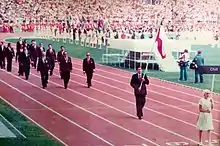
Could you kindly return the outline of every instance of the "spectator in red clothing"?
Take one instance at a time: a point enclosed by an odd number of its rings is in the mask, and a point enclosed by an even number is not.
[[[121,35],[121,39],[125,39],[126,37],[125,33],[123,32]]]

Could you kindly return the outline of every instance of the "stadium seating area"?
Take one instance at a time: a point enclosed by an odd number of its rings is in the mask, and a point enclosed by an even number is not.
[[[64,22],[67,26],[67,19],[73,27],[85,26],[83,28],[101,28],[115,30],[122,33],[123,32],[133,34],[133,31],[138,32],[145,32],[149,35],[156,30],[158,24],[164,17],[164,24],[170,32],[191,31],[212,31],[213,35],[217,35],[219,27],[218,22],[220,1],[216,0],[195,0],[144,0],[140,1],[128,0],[111,0],[103,1],[99,0],[75,1],[65,0],[61,1],[55,0],[15,0],[8,0],[10,1],[1,0],[0,13],[2,28],[2,32],[12,32],[21,29],[21,31],[33,31],[36,25],[47,25],[54,26],[56,23],[56,27],[62,29]]]

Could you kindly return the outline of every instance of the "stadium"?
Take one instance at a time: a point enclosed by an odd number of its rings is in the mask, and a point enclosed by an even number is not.
[[[56,0],[1,0],[0,25],[0,109],[0,146],[7,146],[112,146],[194,146],[199,145],[220,146],[220,122],[219,118],[220,106],[220,71],[219,12],[220,2],[216,0],[111,0],[104,1],[94,0],[60,1]]]

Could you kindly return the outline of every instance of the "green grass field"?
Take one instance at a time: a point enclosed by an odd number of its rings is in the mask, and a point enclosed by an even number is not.
[[[24,135],[27,137],[25,138],[17,134],[15,135],[18,137],[14,138],[0,138],[0,146],[60,146],[61,144],[54,140],[50,137],[43,131],[37,126],[35,125],[19,113],[13,109],[11,107],[1,100],[0,101],[0,114],[3,116],[12,124]],[[12,131],[13,131],[12,128],[8,128]]]
[[[105,54],[108,50],[108,53],[119,53],[123,52],[122,50],[112,49],[113,48],[103,49],[99,49],[86,47],[82,47],[79,45],[69,43],[68,40],[65,44],[60,38],[60,41],[55,41],[43,39],[35,39],[38,43],[43,42],[46,48],[48,44],[52,44],[56,50],[57,51],[58,51],[60,46],[64,45],[66,49],[72,57],[83,59],[85,56],[85,52],[90,52],[97,63],[102,63],[102,54]],[[201,84],[194,84],[194,72],[191,70],[188,71],[189,80],[185,82],[182,82],[178,81],[179,77],[179,73],[173,73],[157,71],[149,71],[148,76],[159,78],[161,79],[179,83],[182,84],[199,88],[204,89],[210,89],[211,87],[212,79],[212,75],[204,75],[205,83]],[[212,47],[208,45],[206,46],[192,46],[192,50],[201,50],[205,59],[205,63],[208,65],[220,65],[220,49],[218,48],[210,48]],[[214,91],[218,93],[220,93],[220,75],[216,75],[215,86]],[[7,39],[7,41],[15,43],[16,41],[17,43],[17,39]],[[33,39],[27,39],[29,43]],[[133,70],[128,70],[131,71],[135,71]],[[115,66],[113,65],[113,67],[117,67]]]

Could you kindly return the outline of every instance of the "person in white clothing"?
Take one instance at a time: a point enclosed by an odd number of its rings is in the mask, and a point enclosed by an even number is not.
[[[210,98],[210,92],[211,94],[210,90],[206,89],[205,91],[204,89],[203,95],[204,97],[200,99],[199,104],[199,114],[197,124],[197,128],[199,131],[199,137],[200,145],[202,145],[202,133],[203,131],[207,131],[209,135],[209,139],[208,140],[210,146],[211,144],[211,130],[214,130],[213,123],[212,114],[211,112],[213,108],[214,104],[214,102],[212,98]]]

